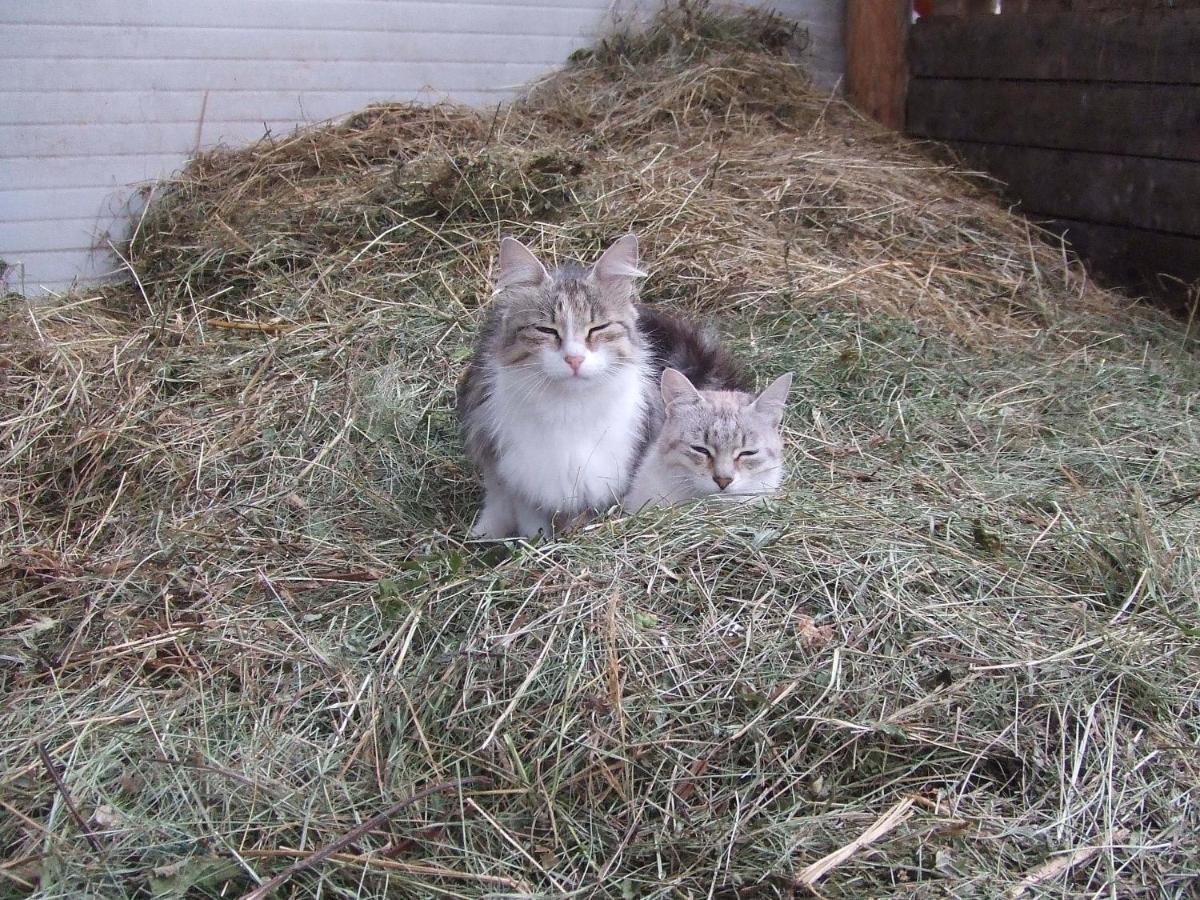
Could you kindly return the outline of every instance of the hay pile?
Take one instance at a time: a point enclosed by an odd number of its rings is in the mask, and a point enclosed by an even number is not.
[[[782,19],[672,8],[645,33],[611,38],[499,110],[392,105],[242,149],[211,151],[158,191],[128,250],[138,285],[68,298],[50,309],[9,302],[0,352],[0,692],[0,893],[48,896],[236,896],[341,837],[336,853],[288,878],[281,896],[792,896],[814,884],[822,896],[938,895],[1185,896],[1197,876],[1200,575],[1196,343],[1183,326],[1107,294],[960,174],[811,89],[794,55],[801,36]],[[768,511],[681,510],[600,522],[555,544],[482,546],[462,542],[479,491],[463,462],[451,406],[501,231],[561,255],[589,255],[629,228],[643,236],[647,300],[708,314],[762,376],[795,370],[790,487]],[[420,796],[362,835],[351,829],[413,794]],[[841,859],[820,860],[866,833],[876,842]]]

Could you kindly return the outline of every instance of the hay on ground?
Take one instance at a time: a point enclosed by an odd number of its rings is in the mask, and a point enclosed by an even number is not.
[[[0,351],[0,760],[0,892],[45,896],[236,896],[301,861],[283,896],[786,896],[810,888],[826,896],[1185,896],[1197,879],[1200,573],[1196,342],[1185,326],[1095,287],[1070,258],[992,202],[983,186],[810,87],[795,53],[803,35],[779,18],[672,7],[645,32],[613,37],[497,110],[392,105],[244,148],[208,151],[158,189],[126,253],[138,283],[41,306],[9,301]],[[554,543],[481,546],[462,539],[479,494],[456,437],[452,388],[469,352],[498,235],[511,232],[557,256],[588,256],[630,228],[643,238],[648,300],[710,317],[761,377],[794,370],[789,487],[767,510],[682,509],[601,521]],[[310,855],[414,793],[390,821],[315,862]]]

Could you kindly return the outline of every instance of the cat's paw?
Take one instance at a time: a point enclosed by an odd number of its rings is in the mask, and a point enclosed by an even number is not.
[[[528,539],[534,539],[541,537],[548,539],[553,537],[554,531],[553,526],[546,515],[540,511],[533,508],[522,508],[517,509],[515,534]]]
[[[510,537],[510,535],[495,529],[484,528],[477,524],[468,531],[468,538],[472,540],[486,540],[499,541]]]
[[[490,514],[486,509],[480,513],[474,524],[468,532],[468,538],[476,540],[504,540],[514,536],[516,532],[515,523],[506,517]]]
[[[553,534],[561,534],[571,532],[582,528],[589,524],[596,518],[596,514],[589,510],[577,513],[556,513],[552,518],[550,524]]]

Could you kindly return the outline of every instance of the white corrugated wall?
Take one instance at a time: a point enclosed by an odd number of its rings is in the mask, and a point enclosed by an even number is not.
[[[170,0],[8,0],[0,4],[0,42],[5,60],[0,70],[0,260],[6,265],[5,285],[28,294],[65,290],[75,281],[101,277],[119,268],[109,249],[108,237],[121,238],[141,201],[135,186],[176,170],[197,149],[220,143],[238,143],[346,113],[378,100],[448,98],[471,104],[493,104],[527,81],[557,65],[631,7],[655,8],[658,0],[431,0],[206,0],[197,4]],[[841,73],[842,0],[783,0],[770,5],[807,23],[814,40],[813,65],[819,80],[832,85]]]

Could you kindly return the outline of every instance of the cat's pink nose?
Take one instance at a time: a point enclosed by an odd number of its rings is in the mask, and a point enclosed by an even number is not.
[[[733,479],[729,477],[714,475],[713,480],[718,486],[720,490],[724,491],[732,481]]]
[[[577,374],[584,361],[584,357],[576,355],[564,355],[564,360],[576,375]]]

